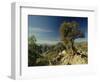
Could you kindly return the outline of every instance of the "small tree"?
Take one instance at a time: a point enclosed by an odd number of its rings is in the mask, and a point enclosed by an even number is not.
[[[28,40],[28,64],[29,66],[33,66],[37,65],[36,62],[36,61],[39,56],[38,51],[37,53],[37,49],[38,45],[36,43],[36,39],[34,35],[33,35],[29,37]]]
[[[32,45],[36,44],[36,39],[34,35],[33,35],[29,37],[28,40],[28,44],[34,44]]]
[[[61,39],[64,44],[66,47],[67,50],[68,48],[68,47],[72,49],[73,53],[74,56],[76,52],[76,49],[74,45],[74,41],[75,39],[84,37],[84,36],[80,29],[79,28],[79,24],[77,22],[73,21],[71,22],[63,22],[61,25],[60,29]]]

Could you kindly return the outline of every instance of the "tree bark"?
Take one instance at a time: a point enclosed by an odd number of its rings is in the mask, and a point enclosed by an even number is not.
[[[74,45],[74,40],[71,40],[71,46],[73,53],[74,56],[77,52],[77,51]]]

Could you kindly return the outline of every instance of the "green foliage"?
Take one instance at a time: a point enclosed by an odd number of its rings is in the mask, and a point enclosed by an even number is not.
[[[34,45],[35,43],[36,45],[36,38],[33,34],[32,36],[28,38],[28,44]]]
[[[74,22],[64,22],[62,23],[60,28],[61,40],[71,41],[72,40],[82,37],[84,37],[83,34],[79,28],[79,24],[77,22],[73,21]]]
[[[28,43],[28,64],[29,66],[36,65],[36,61],[39,56],[40,58],[40,56],[37,51],[36,49],[38,49],[38,45],[36,44],[36,40],[35,36],[31,36],[30,38],[29,36]]]

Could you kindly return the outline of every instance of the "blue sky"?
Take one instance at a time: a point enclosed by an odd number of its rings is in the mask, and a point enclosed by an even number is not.
[[[54,44],[60,41],[60,35],[59,30],[61,23],[65,22],[63,21],[69,22],[74,21],[78,22],[80,26],[80,30],[84,33],[85,37],[81,39],[77,40],[78,41],[83,41],[87,40],[87,35],[88,35],[87,31],[88,23],[88,19],[85,17],[69,17],[55,16],[42,16],[32,15],[28,15],[28,35],[29,37],[33,35],[36,37],[37,41],[37,43],[42,43],[40,44],[44,43],[42,44],[46,43],[50,44]]]

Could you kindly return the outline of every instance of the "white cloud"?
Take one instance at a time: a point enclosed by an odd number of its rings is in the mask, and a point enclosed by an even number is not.
[[[37,43],[42,44],[56,44],[60,41],[52,41],[48,40],[50,41],[46,40],[45,41],[43,40],[39,41],[37,41]]]
[[[76,42],[86,42],[87,40],[87,38],[79,38],[74,41]]]
[[[35,27],[29,27],[29,33],[32,32],[30,33],[35,32],[53,32],[53,30],[45,28],[45,29],[41,27],[42,28],[38,27],[37,28]]]

